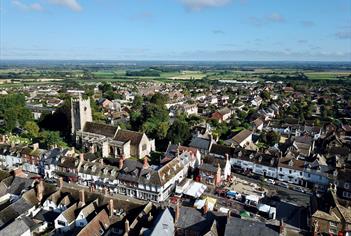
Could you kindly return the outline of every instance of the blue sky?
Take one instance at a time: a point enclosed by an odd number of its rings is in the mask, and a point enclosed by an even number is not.
[[[351,61],[351,0],[0,0],[0,59],[86,59],[109,60],[234,60],[263,61],[278,60]]]

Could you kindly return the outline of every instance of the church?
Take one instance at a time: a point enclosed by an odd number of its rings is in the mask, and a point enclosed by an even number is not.
[[[123,156],[124,158],[135,157],[142,159],[146,156],[149,156],[151,151],[155,151],[155,140],[150,140],[145,133],[126,130],[112,125],[96,123],[92,121],[92,113],[90,105],[90,98],[84,99],[80,96],[77,98],[72,98],[71,103],[71,115],[72,135],[74,135],[77,146],[83,147],[83,149],[92,153],[96,153],[102,157],[113,157],[118,158]]]

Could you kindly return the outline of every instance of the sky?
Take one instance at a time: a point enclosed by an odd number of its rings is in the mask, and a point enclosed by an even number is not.
[[[0,59],[34,59],[81,60],[198,60],[223,61],[351,61],[351,0],[0,0]]]

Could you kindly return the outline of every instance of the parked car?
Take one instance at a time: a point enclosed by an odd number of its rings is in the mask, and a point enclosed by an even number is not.
[[[275,185],[276,184],[275,180],[271,179],[265,179],[265,182],[270,184]]]
[[[298,186],[293,186],[292,189],[299,192],[305,193],[305,191],[302,187]]]
[[[277,185],[285,188],[289,188],[289,184],[284,182],[278,182]]]

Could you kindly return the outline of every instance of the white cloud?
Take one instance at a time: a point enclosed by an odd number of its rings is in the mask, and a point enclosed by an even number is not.
[[[78,0],[48,0],[50,3],[64,6],[69,8],[74,11],[81,11],[82,9],[81,5],[76,1]]]
[[[231,0],[180,0],[181,3],[187,8],[191,10],[200,10],[204,8],[211,7],[218,7],[223,6],[231,2]]]
[[[335,33],[335,37],[339,39],[351,39],[351,28],[350,30],[344,31],[340,31]]]
[[[44,9],[41,4],[38,3],[26,4],[18,0],[12,0],[12,4],[16,6],[17,8],[28,11],[43,11]]]
[[[284,17],[278,13],[272,13],[271,15],[267,16],[267,20],[271,21],[272,22],[281,22],[285,21]]]
[[[285,20],[284,16],[278,13],[272,13],[272,14],[260,17],[254,16],[249,17],[249,23],[257,27],[261,27],[268,24],[277,23],[284,23],[285,21]]]

